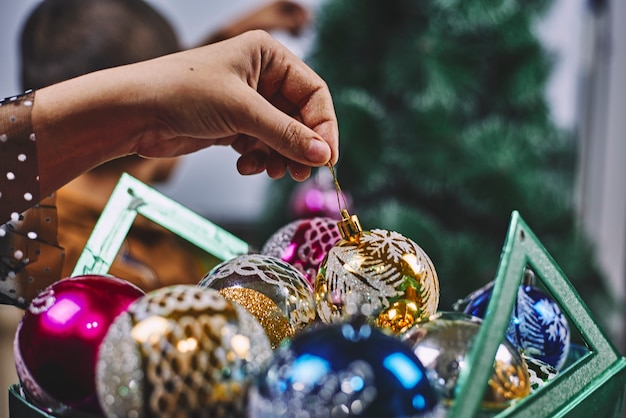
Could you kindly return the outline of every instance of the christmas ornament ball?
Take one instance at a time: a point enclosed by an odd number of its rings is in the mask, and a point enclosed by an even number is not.
[[[327,325],[307,329],[276,350],[272,358],[255,380],[250,390],[249,413],[250,418],[343,417],[403,417],[434,416],[439,404],[437,394],[428,379],[426,370],[408,347],[398,339],[385,333],[365,321],[354,320],[346,323]]]
[[[427,320],[416,324],[398,337],[409,346],[431,374],[431,380],[442,395],[444,405],[449,406],[454,400],[457,381],[460,371],[467,363],[467,356],[472,342],[479,330],[482,320],[476,317],[457,312],[438,312]],[[530,379],[526,364],[517,349],[505,338],[498,348],[493,367],[493,373],[488,383],[481,406],[487,410],[497,410],[505,408],[514,400],[520,399],[528,395],[530,391]]]
[[[329,217],[316,217],[305,219],[299,219],[291,222],[281,228],[268,239],[261,250],[261,254],[277,257],[295,267],[303,273],[309,282],[313,285],[319,267],[327,252],[341,237],[337,224],[337,220]]]
[[[538,390],[558,375],[558,371],[550,365],[542,361],[535,358],[522,355],[526,363],[529,373],[531,387],[530,389],[532,393]]]
[[[251,377],[272,354],[271,347],[260,324],[240,306],[225,300],[216,290],[187,285],[175,285],[150,292],[136,301],[113,322],[101,346],[97,366],[97,390],[99,399],[107,417],[161,417],[184,416],[245,417],[245,399]]]
[[[97,275],[86,275],[61,280],[52,284],[32,301],[18,325],[14,342],[14,353],[17,372],[21,386],[27,398],[44,411],[65,416],[99,415],[101,411],[96,394],[96,360],[99,347],[111,323],[135,300],[144,295],[143,291],[129,282],[117,278]]]
[[[320,266],[315,283],[315,297],[318,315],[325,324],[344,321],[356,315],[364,315],[371,318],[374,324],[398,334],[407,329],[417,321],[427,318],[436,312],[439,301],[439,283],[436,271],[432,262],[422,248],[410,239],[397,232],[380,229],[363,231],[355,215],[351,217],[345,213],[344,218],[339,224],[343,238],[331,248]]]
[[[525,283],[518,288],[517,298],[506,333],[508,339],[527,356],[535,358],[546,363],[560,371],[567,360],[570,347],[570,328],[566,317],[552,298],[539,288],[533,285],[534,281],[528,272],[525,277]],[[464,309],[465,313],[480,317],[484,317],[493,289],[493,282],[468,296],[468,302]]]
[[[330,171],[320,168],[310,178],[296,186],[289,200],[289,205],[292,215],[297,218],[303,218],[324,217],[337,218],[340,210],[337,194],[333,177]],[[350,203],[351,199],[350,196],[343,195],[346,205]]]
[[[218,265],[205,275],[199,283],[200,287],[215,289],[225,298],[242,306],[258,320],[264,328],[273,348],[277,347],[283,339],[291,337],[315,319],[315,305],[312,286],[301,272],[288,263],[275,257],[261,254],[248,254],[239,256]]]

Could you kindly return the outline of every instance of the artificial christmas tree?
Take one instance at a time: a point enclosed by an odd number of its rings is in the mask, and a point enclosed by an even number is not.
[[[499,2],[483,0],[448,1],[378,0],[332,0],[324,3],[318,16],[317,40],[308,62],[329,83],[339,120],[341,152],[336,174],[344,190],[352,196],[353,206],[365,228],[383,228],[396,231],[416,241],[432,258],[442,283],[440,307],[448,310],[454,301],[493,279],[502,246],[501,238],[513,209],[521,211],[598,317],[612,306],[589,244],[576,226],[572,202],[576,150],[573,134],[558,128],[551,119],[544,93],[552,59],[532,29],[552,2],[546,0]],[[294,187],[293,181],[274,182],[268,206],[268,233],[291,220],[293,215],[284,209]]]

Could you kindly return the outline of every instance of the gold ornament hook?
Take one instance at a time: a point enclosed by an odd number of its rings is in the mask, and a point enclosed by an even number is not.
[[[345,239],[353,239],[359,237],[362,233],[362,229],[358,217],[355,215],[350,215],[347,208],[347,202],[345,196],[342,191],[337,178],[332,164],[328,162],[328,166],[332,175],[336,190],[338,205],[342,219],[341,221],[337,222],[341,235]],[[343,201],[343,208],[341,202],[341,201]]]

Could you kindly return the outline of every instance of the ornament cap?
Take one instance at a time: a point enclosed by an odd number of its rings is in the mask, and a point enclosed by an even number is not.
[[[337,223],[342,237],[345,239],[353,239],[361,235],[362,229],[357,215],[350,215],[346,209],[341,209],[342,220]]]
[[[524,271],[521,284],[524,286],[535,286],[535,273],[530,268],[526,267]]]

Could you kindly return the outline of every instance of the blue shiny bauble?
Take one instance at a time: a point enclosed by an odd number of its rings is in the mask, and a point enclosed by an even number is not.
[[[426,370],[408,346],[399,340],[365,323],[350,322],[318,327],[298,334],[290,341],[276,350],[273,357],[250,390],[249,413],[251,417],[275,418],[305,417],[369,417],[374,418],[415,417],[434,416],[439,406],[437,394],[428,379]]]
[[[570,329],[567,319],[560,309],[557,303],[548,295],[540,289],[532,285],[521,285],[518,290],[517,298],[506,333],[507,338],[525,355],[538,359],[560,370],[563,366],[567,358],[570,345]],[[493,288],[493,283],[468,296],[469,302],[464,309],[465,313],[482,318],[484,318]]]

